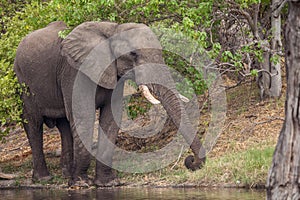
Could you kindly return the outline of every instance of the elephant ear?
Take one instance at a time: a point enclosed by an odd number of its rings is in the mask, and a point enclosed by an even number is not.
[[[109,37],[113,35],[117,25],[116,23],[104,22],[86,22],[76,27],[64,40],[63,39],[61,50],[63,56],[65,56],[69,64],[73,67],[87,75],[90,79],[99,85],[108,89],[113,89],[117,82],[117,71],[113,55],[110,48]]]

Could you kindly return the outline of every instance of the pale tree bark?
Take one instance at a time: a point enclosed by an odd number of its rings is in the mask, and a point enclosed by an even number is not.
[[[266,97],[271,97],[271,90],[270,92],[272,78],[271,73],[266,73],[269,72],[270,72],[270,54],[268,51],[264,51],[263,54],[263,61],[261,64],[261,69],[265,71],[259,76],[259,81],[258,79],[259,84],[260,94],[260,99],[263,100],[265,96]],[[262,41],[262,45],[267,48],[270,46],[268,41]]]
[[[267,185],[267,199],[276,199],[280,200],[289,199],[300,199],[300,0],[289,0],[289,11],[287,25],[285,29],[286,49],[285,48],[286,58],[287,84],[287,97],[285,107],[285,121],[282,129],[279,138],[275,151],[271,168],[268,176]]]
[[[278,51],[280,53],[282,48],[281,33],[281,14],[280,16],[282,0],[272,0],[272,14],[271,18],[272,34],[271,50],[272,48],[273,52],[277,52],[277,53],[271,53],[274,54],[270,56],[278,56],[278,55]],[[270,87],[270,96],[273,97],[280,97],[281,93],[282,86],[281,73],[281,69],[280,58],[279,61],[275,63],[274,62],[270,62],[270,72],[272,75]]]
[[[262,42],[262,46],[265,50],[263,54],[263,61],[261,64],[261,68],[264,72],[259,78],[259,84],[261,100],[265,97],[273,97],[277,98],[281,96],[282,85],[281,70],[281,66],[280,61],[275,63],[271,61],[271,58],[277,55],[277,56],[281,54],[282,47],[281,34],[281,17],[280,13],[282,8],[285,3],[285,0],[272,0],[272,4],[271,8],[272,12],[271,17],[271,21],[272,39],[271,44],[265,40],[260,39]]]

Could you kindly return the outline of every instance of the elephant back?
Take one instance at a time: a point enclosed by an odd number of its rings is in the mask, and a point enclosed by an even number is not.
[[[35,74],[34,71],[38,73],[44,73],[46,69],[48,71],[47,66],[53,67],[49,65],[58,65],[58,61],[59,54],[60,44],[62,40],[58,35],[59,32],[67,28],[66,23],[59,21],[50,23],[47,27],[35,31],[29,34],[21,41],[19,45],[16,53],[15,64],[15,71],[18,76],[22,76],[26,77],[26,79],[34,77],[39,76],[39,74]]]
[[[38,106],[43,107],[50,105],[52,101],[56,101],[61,98],[58,82],[59,77],[58,77],[62,67],[62,57],[60,54],[60,50],[61,42],[63,39],[59,37],[58,33],[63,30],[67,27],[64,22],[53,22],[46,27],[35,31],[26,36],[20,43],[17,50],[14,65],[14,70],[17,76],[20,83],[25,83],[27,88],[31,94],[34,94],[35,100],[38,104]],[[57,103],[56,107],[62,107],[61,103]]]

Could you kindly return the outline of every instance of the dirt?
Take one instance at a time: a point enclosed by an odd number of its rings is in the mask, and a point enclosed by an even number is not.
[[[228,104],[227,117],[220,136],[212,151],[207,155],[210,157],[218,157],[231,152],[242,151],[254,145],[252,144],[269,143],[276,144],[277,139],[284,119],[284,96],[277,100],[268,100],[260,102],[258,92],[254,82],[247,84],[243,84],[227,91],[227,100]],[[9,133],[4,142],[0,144],[0,168],[4,174],[11,173],[22,178],[4,178],[0,176],[0,187],[8,187],[22,185],[34,187],[45,186],[38,184],[32,184],[31,179],[31,150],[23,128],[19,127]],[[160,147],[165,145],[176,131],[171,121],[167,119],[167,125],[160,135],[157,135],[147,139],[135,139],[124,132],[120,133],[118,137],[118,145],[127,149],[138,150],[142,152],[149,152],[149,147],[156,146]],[[44,140],[44,150],[49,168],[57,174],[61,173],[59,165],[60,147],[60,138],[57,129],[49,129],[45,127]],[[199,135],[203,134],[208,128],[210,120],[209,108],[205,108],[201,112],[199,128]],[[66,186],[66,180],[58,180],[58,185],[49,184],[45,187],[62,187]],[[205,95],[199,98],[199,102],[205,102]],[[156,141],[164,141],[163,143]]]

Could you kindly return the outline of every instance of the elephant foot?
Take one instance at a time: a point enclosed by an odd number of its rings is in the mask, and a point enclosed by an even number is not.
[[[94,181],[94,185],[98,187],[115,187],[123,185],[118,178],[117,175],[116,171],[115,171],[110,167],[103,164],[101,162],[97,162],[96,169],[96,175]]]
[[[86,177],[86,178],[79,177],[75,179],[70,179],[68,183],[69,187],[72,188],[87,188],[91,186],[93,184],[91,180]]]
[[[47,182],[51,180],[52,180],[53,177],[51,175],[48,175],[44,176],[33,176],[32,180],[33,178],[33,182]]]
[[[71,178],[71,174],[70,171],[72,171],[67,168],[62,168],[62,174],[64,178],[69,179]]]
[[[114,179],[107,182],[104,182],[98,179],[96,180],[94,180],[94,182],[95,186],[100,187],[116,187],[124,185],[124,183],[121,183],[119,179]]]

